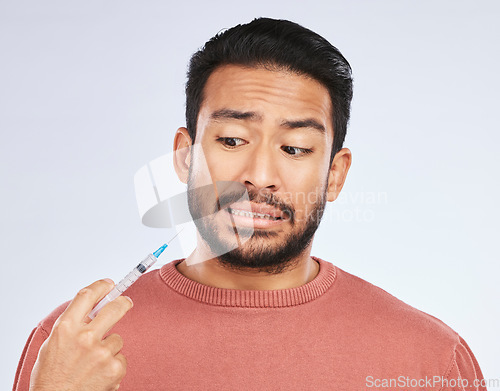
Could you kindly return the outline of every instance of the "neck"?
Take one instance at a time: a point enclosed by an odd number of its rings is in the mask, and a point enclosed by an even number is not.
[[[218,258],[211,257],[207,249],[202,246],[198,246],[187,258],[176,266],[178,271],[186,277],[204,285],[220,288],[244,290],[274,290],[295,288],[305,284],[313,280],[319,272],[319,264],[310,257],[312,242],[294,261],[294,268],[288,268],[281,273],[277,274],[270,274],[263,271],[255,270],[236,270],[228,268],[219,262]]]

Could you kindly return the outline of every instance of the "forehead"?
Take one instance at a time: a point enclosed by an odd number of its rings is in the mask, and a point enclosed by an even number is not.
[[[204,88],[204,98],[200,108],[198,124],[202,126],[212,113],[219,110],[228,109],[257,112],[261,114],[265,120],[281,119],[313,118],[322,123],[329,134],[333,136],[332,121],[332,105],[328,90],[318,81],[310,77],[283,70],[268,69],[261,67],[247,67],[236,65],[225,65],[216,69],[210,76]]]

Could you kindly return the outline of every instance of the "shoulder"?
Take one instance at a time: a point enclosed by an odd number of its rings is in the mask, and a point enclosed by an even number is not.
[[[395,297],[384,290],[335,266],[336,272],[336,279],[333,290],[335,299],[346,311],[348,317],[374,339],[377,338],[382,339],[387,346],[396,349],[403,346],[412,353],[419,351],[424,355],[442,355],[442,359],[451,358],[455,349],[460,343],[460,337],[453,329],[437,318],[413,307]]]
[[[54,324],[59,317],[66,309],[71,302],[71,300],[65,302],[57,307],[47,316],[39,322],[38,327],[40,330],[48,335],[51,331]]]
[[[124,294],[131,297],[134,302],[141,301],[147,302],[153,295],[157,293],[158,285],[164,285],[161,281],[159,270],[155,269],[141,276]],[[71,300],[68,300],[57,307],[37,325],[39,329],[40,329],[48,335],[59,316],[64,312],[71,302]]]
[[[367,335],[371,336],[370,343],[380,348],[386,356],[398,357],[398,362],[408,362],[413,368],[417,362],[421,370],[439,374],[451,384],[473,384],[480,381],[483,377],[478,363],[473,353],[463,338],[454,330],[438,318],[415,308],[398,299],[384,290],[358,277],[348,273],[336,267],[339,286],[345,292],[353,308],[357,309],[359,324],[365,324]],[[447,389],[443,380],[441,380],[443,389]]]

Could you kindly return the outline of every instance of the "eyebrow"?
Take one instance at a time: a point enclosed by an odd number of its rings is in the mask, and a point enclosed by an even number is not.
[[[307,119],[291,121],[283,121],[280,125],[289,129],[308,128],[314,129],[320,131],[323,135],[326,131],[326,130],[324,126],[316,120],[312,118]]]
[[[230,119],[241,120],[245,120],[262,121],[263,117],[256,112],[250,111],[244,111],[246,112],[230,109],[220,109],[210,114],[210,119],[215,120],[225,120]],[[317,130],[323,134],[327,132],[324,126],[314,118],[306,118],[308,119],[294,120],[285,120],[280,123],[281,126],[290,129],[295,129],[306,128],[313,129]]]
[[[262,120],[262,116],[254,112],[243,112],[235,110],[229,109],[222,109],[213,112],[210,116],[210,119],[218,120],[223,119],[231,119],[244,120],[248,119],[253,120]]]

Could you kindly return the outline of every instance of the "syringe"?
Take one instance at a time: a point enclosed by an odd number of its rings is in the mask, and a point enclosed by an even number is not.
[[[157,259],[168,246],[168,245],[176,236],[180,234],[181,230],[165,244],[152,254],[150,254],[141,262],[128,274],[98,303],[88,315],[92,320],[104,306],[118,297],[122,294],[141,276],[157,261]]]

